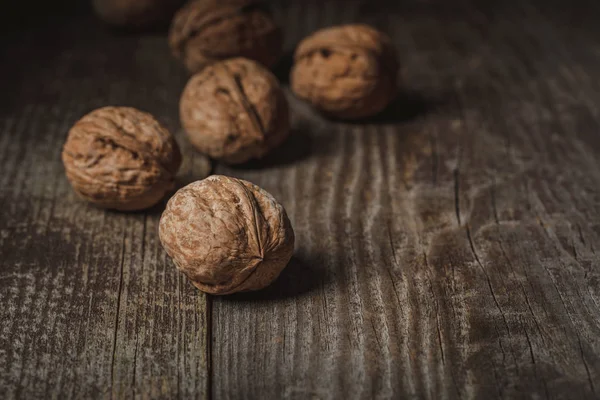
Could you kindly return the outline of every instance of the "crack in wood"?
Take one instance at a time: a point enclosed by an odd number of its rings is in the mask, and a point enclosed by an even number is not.
[[[119,325],[119,319],[121,307],[121,297],[123,288],[124,272],[124,267],[126,248],[126,235],[127,231],[125,228],[123,231],[121,254],[119,269],[119,281],[117,293],[117,304],[114,323],[114,330],[112,352],[111,362],[110,385],[111,396],[114,396],[114,377],[116,365],[115,363],[116,361],[117,345]]]

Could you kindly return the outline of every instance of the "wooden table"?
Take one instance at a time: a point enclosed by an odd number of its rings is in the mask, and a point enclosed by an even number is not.
[[[393,38],[402,59],[403,94],[388,112],[376,119],[353,124],[328,121],[287,92],[293,114],[293,136],[280,150],[264,161],[237,168],[215,165],[212,172],[244,178],[264,187],[285,205],[297,235],[296,255],[277,283],[262,292],[224,297],[204,296],[179,274],[159,244],[157,228],[162,206],[143,213],[104,212],[79,201],[68,186],[59,155],[69,127],[86,112],[104,105],[131,105],[151,112],[178,134],[187,156],[187,174],[200,179],[206,172],[206,160],[186,146],[178,120],[178,99],[188,75],[170,55],[163,33],[123,34],[104,29],[80,2],[70,13],[14,23],[1,37],[0,164],[0,398],[45,398],[385,399],[400,398],[596,398],[600,397],[600,211],[600,2],[407,0],[403,1],[305,0],[274,3],[274,15],[286,29],[286,48],[291,51],[302,37],[322,26],[360,20],[385,29]],[[285,81],[286,61],[277,72]]]

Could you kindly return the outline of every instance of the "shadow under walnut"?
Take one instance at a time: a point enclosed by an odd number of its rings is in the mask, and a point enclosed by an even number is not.
[[[315,259],[297,255],[293,256],[288,265],[271,285],[260,291],[236,293],[230,296],[220,297],[217,301],[230,302],[237,302],[274,301],[306,295],[329,284],[328,276],[321,263]]]

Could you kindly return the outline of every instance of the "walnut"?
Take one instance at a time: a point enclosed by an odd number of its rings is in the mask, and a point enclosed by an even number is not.
[[[129,107],[105,107],[94,111],[80,119],[71,129],[63,149],[62,157],[68,179],[76,193],[84,199],[104,208],[123,210],[138,210],[148,208],[159,202],[165,195],[174,188],[174,177],[181,163],[180,150],[172,135],[150,114]]]
[[[212,64],[191,78],[183,92],[180,103],[181,122],[192,144],[200,151],[214,158],[231,164],[242,163],[254,158],[259,158],[283,142],[288,134],[290,126],[288,103],[276,78],[270,71],[250,60],[238,58]]]
[[[96,13],[103,21],[115,26],[141,28],[160,24],[166,22],[183,3],[185,0],[93,0],[93,6]]]
[[[297,96],[308,101],[324,113],[342,119],[356,119],[371,116],[380,112],[393,100],[397,93],[397,75],[399,67],[396,55],[389,37],[367,25],[346,25],[320,30],[302,41],[296,51],[291,76],[291,87]]]
[[[268,67],[273,66],[281,56],[283,43],[281,30],[277,27],[270,14],[265,8],[263,1],[253,0],[197,0],[189,3],[178,12],[173,21],[169,37],[169,42],[175,56],[182,61],[188,70],[193,73],[198,71],[208,64],[212,62],[235,57],[245,57],[256,61]]]
[[[294,250],[294,232],[284,209],[269,193],[247,181],[223,176],[212,176],[204,180],[195,182],[179,190],[169,201],[160,221],[159,232],[161,242],[179,270],[185,274],[197,288],[205,292],[219,295],[262,289],[274,281],[289,262]]]

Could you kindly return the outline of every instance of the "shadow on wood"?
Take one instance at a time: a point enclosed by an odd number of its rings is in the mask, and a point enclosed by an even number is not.
[[[372,117],[357,120],[352,122],[360,124],[396,124],[411,121],[430,113],[436,108],[443,104],[442,98],[437,99],[429,98],[417,92],[409,90],[403,90],[398,95],[394,101],[385,109],[380,113]]]
[[[298,256],[294,256],[278,278],[272,285],[260,291],[240,293],[228,296],[218,297],[223,301],[243,302],[254,301],[273,301],[302,295],[306,294],[320,286],[327,284],[325,270],[318,264],[302,259]]]
[[[290,75],[294,62],[294,55],[296,46],[293,46],[292,50],[287,50],[281,58],[275,67],[273,72],[278,79],[282,85],[286,85],[290,83]]]
[[[307,124],[302,124],[294,128],[285,142],[277,148],[273,149],[270,153],[260,160],[252,160],[243,164],[229,166],[233,169],[248,170],[263,169],[288,165],[292,165],[307,158],[314,153],[319,153],[321,154],[329,149],[328,143],[330,139],[327,135],[322,135],[318,137],[309,134],[311,127]]]

